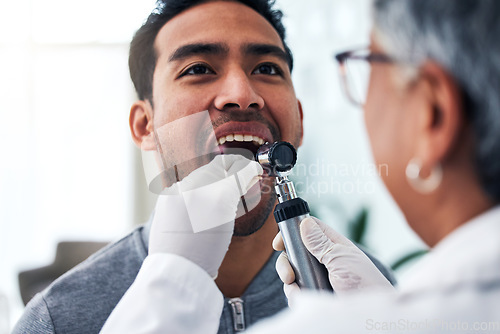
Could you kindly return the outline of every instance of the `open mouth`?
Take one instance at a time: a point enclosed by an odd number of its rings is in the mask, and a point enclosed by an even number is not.
[[[267,141],[263,138],[257,136],[249,134],[229,134],[220,137],[217,139],[218,141],[219,148],[222,154],[238,154],[242,155],[251,160],[253,160],[257,152],[258,148]]]

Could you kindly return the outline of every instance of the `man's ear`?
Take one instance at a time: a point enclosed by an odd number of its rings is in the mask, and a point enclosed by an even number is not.
[[[416,110],[418,123],[422,135],[421,140],[417,140],[416,154],[428,168],[435,166],[438,162],[442,162],[450,156],[457,147],[456,143],[459,137],[465,123],[464,116],[462,92],[460,87],[452,76],[438,64],[434,62],[426,62],[421,68],[420,74],[424,84],[424,88],[422,92],[425,101],[423,110]]]
[[[300,137],[299,146],[301,146],[303,141],[304,130],[303,123],[303,111],[301,103],[299,99],[297,99],[298,108],[300,117]]]
[[[140,149],[147,150],[155,150],[154,132],[153,131],[154,127],[153,122],[153,112],[152,107],[149,101],[145,100],[139,100],[134,102],[131,108],[129,122],[132,138],[134,142]]]

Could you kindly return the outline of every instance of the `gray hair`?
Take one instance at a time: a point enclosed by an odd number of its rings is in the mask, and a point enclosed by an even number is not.
[[[484,190],[496,202],[500,202],[500,22],[500,1],[496,0],[375,0],[373,8],[374,12],[375,32],[382,37],[382,47],[397,59],[419,65],[429,59],[437,62],[455,78],[463,93],[466,119],[472,126],[475,137],[476,166]]]

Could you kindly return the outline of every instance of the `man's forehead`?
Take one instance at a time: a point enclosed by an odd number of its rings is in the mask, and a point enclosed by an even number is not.
[[[171,56],[172,52],[183,45],[211,43],[223,44],[229,48],[243,49],[243,45],[248,43],[275,45],[284,50],[283,44],[277,32],[271,24],[262,16],[251,8],[238,2],[230,1],[213,1],[195,6],[179,14],[167,22],[160,30],[155,40],[155,48],[159,56]]]

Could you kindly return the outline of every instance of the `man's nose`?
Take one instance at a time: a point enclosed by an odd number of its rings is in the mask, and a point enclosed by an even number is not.
[[[220,90],[215,100],[215,107],[220,110],[236,107],[242,110],[253,108],[259,110],[264,107],[264,100],[254,88],[250,79],[243,70],[238,71],[233,71],[224,77]]]

